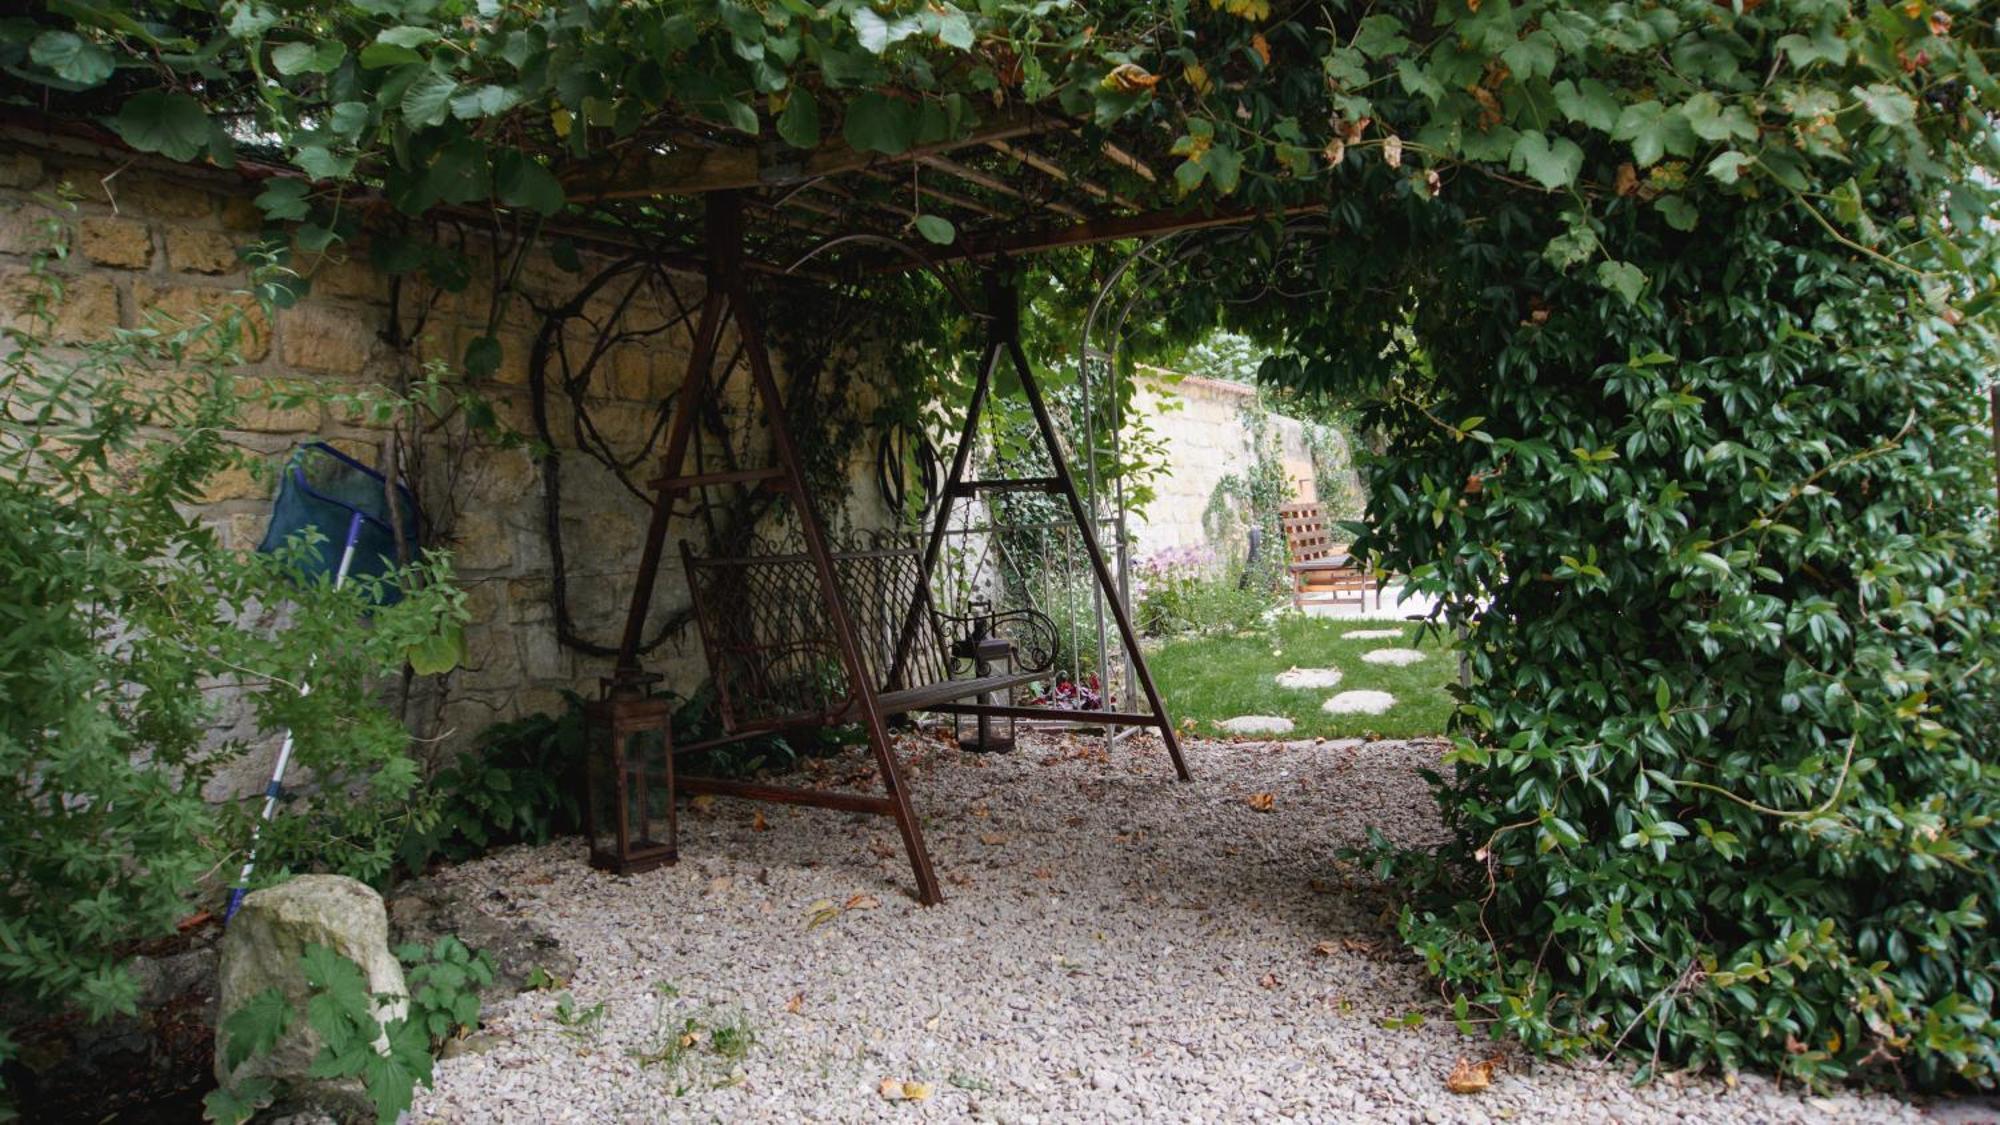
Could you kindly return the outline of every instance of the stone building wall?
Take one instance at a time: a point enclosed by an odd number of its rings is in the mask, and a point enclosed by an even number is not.
[[[1232,517],[1216,528],[1211,506],[1225,477],[1246,477],[1255,467],[1254,431],[1245,413],[1256,405],[1257,389],[1245,384],[1142,368],[1132,411],[1162,438],[1168,455],[1166,473],[1154,483],[1157,495],[1142,517],[1130,520],[1135,559],[1173,548],[1213,548],[1220,557],[1240,557],[1245,550],[1243,514],[1232,501],[1221,505]],[[1267,417],[1294,500],[1318,500],[1313,458],[1301,421],[1271,412]]]
[[[235,307],[247,318],[239,376],[247,389],[304,380],[338,392],[381,386],[425,360],[455,362],[484,327],[491,291],[479,276],[463,294],[405,291],[401,313],[430,306],[414,357],[400,356],[383,339],[390,315],[390,279],[370,266],[365,246],[347,245],[326,256],[298,255],[294,264],[311,282],[306,299],[268,316],[244,291],[249,276],[236,251],[258,237],[257,185],[237,175],[160,162],[54,135],[0,130],[0,314],[18,319],[30,288],[29,257],[37,249],[39,225],[51,214],[61,216],[69,255],[55,266],[65,286],[53,334],[62,343],[80,343],[160,317],[182,321]],[[417,726],[444,748],[496,721],[560,708],[562,690],[590,693],[611,662],[580,656],[557,643],[540,468],[528,449],[475,440],[449,451],[442,437],[424,445],[420,488],[436,537],[450,549],[472,613],[466,664],[418,700]],[[552,428],[562,460],[562,515],[570,605],[579,629],[594,642],[616,645],[649,510],[606,469],[575,450],[573,414],[552,394]],[[591,423],[621,457],[632,457],[661,423],[661,402],[680,385],[692,324],[612,351],[585,407]],[[231,440],[276,467],[302,442],[326,439],[369,465],[381,464],[390,432],[357,410],[318,404],[280,410],[252,400]],[[494,375],[475,384],[504,426],[532,433],[527,361],[540,316],[517,300],[499,330],[504,358]],[[264,534],[276,473],[228,472],[214,482],[199,509],[231,547],[252,549]],[[538,254],[522,268],[520,287],[538,303],[565,301],[606,259],[584,252],[582,272],[567,271]],[[691,691],[704,676],[698,642],[690,628],[647,660],[676,690]],[[656,622],[687,602],[673,541],[698,534],[683,520],[672,531],[654,602]],[[878,511],[869,456],[857,449],[851,456],[849,505],[862,524]],[[875,400],[866,356],[832,367],[849,374],[849,405],[865,414]],[[740,421],[747,406],[748,379],[737,373],[724,411]],[[671,301],[635,301],[626,321],[665,316]],[[699,300],[699,277],[674,277],[684,299]],[[76,193],[74,208],[51,204],[62,190]],[[639,463],[627,475],[643,483],[655,471]],[[610,316],[610,296],[592,306],[599,317]],[[721,355],[734,349],[733,328],[724,334]]]

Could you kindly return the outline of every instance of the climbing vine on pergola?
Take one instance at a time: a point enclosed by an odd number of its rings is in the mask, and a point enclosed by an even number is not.
[[[1439,797],[1453,840],[1437,856],[1380,855],[1411,887],[1402,930],[1446,984],[1462,1021],[1566,1053],[1636,1048],[1648,1064],[1767,1065],[1805,1077],[1991,1083],[2000,1061],[2000,950],[1984,922],[1996,905],[1995,634],[1984,382],[1993,366],[1996,33],[1990,4],[1718,2],[1174,3],[519,3],[388,0],[309,4],[200,0],[66,12],[0,24],[7,92],[46,113],[102,123],[135,148],[186,160],[263,162],[262,210],[308,265],[386,215],[469,214],[528,241],[643,226],[666,251],[697,246],[699,196],[720,189],[748,193],[751,266],[775,270],[840,234],[915,236],[943,261],[1055,250],[1201,222],[1318,222],[1321,236],[1211,263],[1160,312],[1174,331],[1231,323],[1278,348],[1266,374],[1308,392],[1367,393],[1391,452],[1375,466],[1366,552],[1442,598],[1441,623],[1461,627],[1474,674]],[[810,268],[848,280],[897,274],[907,259],[864,237],[824,251]],[[384,268],[436,270],[449,249],[377,242]],[[936,318],[918,285],[884,297],[892,323]],[[477,375],[500,360],[493,332],[470,342],[462,366]]]

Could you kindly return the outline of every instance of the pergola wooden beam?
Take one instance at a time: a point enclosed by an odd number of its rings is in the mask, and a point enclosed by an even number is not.
[[[1143,214],[1096,219],[1060,228],[1035,230],[981,239],[969,239],[930,255],[931,261],[941,262],[1023,254],[1124,239],[1236,225],[1274,216],[1288,217],[1325,210],[1325,204],[1300,204],[1278,211],[1243,209],[1207,213],[1184,211],[1157,211]],[[898,272],[909,267],[900,263],[887,268],[887,272]]]
[[[1085,220],[1088,216],[1078,209],[1056,200],[1046,200],[1035,197],[1000,178],[984,171],[964,165],[940,155],[931,154],[918,157],[918,162],[930,168],[994,192],[1037,205],[1055,213],[1077,220]]]
[[[1149,183],[1157,182],[1157,175],[1149,166],[1112,142],[1107,140],[1101,143],[1101,150],[1106,157],[1134,172]]]
[[[999,210],[977,200],[925,183],[920,178],[916,184],[916,191],[950,206],[961,208],[989,218],[1004,219],[1009,217]],[[894,186],[902,186],[899,179],[891,173],[877,169],[870,169],[861,173],[864,177]]]
[[[778,141],[760,145],[693,148],[648,156],[642,166],[609,181],[594,181],[587,175],[565,185],[573,202],[590,202],[692,194],[790,184],[809,179],[918,160],[932,155],[1069,126],[1063,119],[1017,110],[998,115],[965,137],[918,146],[894,156],[856,150],[839,139],[803,153]]]
[[[1072,185],[1100,199],[1134,211],[1141,210],[1138,204],[1123,196],[1112,192],[1091,180],[1072,176],[1053,161],[1030,149],[1016,146],[1004,140],[987,141],[989,147],[1027,166],[1035,169],[1065,184]]]

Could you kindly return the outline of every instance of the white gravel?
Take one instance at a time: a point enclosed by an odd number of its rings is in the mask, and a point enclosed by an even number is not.
[[[1342,639],[1353,640],[1371,640],[1398,639],[1404,635],[1404,631],[1400,629],[1365,629],[1348,631],[1342,634]]]
[[[1915,1110],[1881,1096],[1811,1098],[1749,1076],[1733,1091],[1708,1078],[1630,1088],[1626,1068],[1570,1067],[1520,1055],[1455,1030],[1433,987],[1386,926],[1387,897],[1371,878],[1333,858],[1373,825],[1406,844],[1430,841],[1441,831],[1416,770],[1437,764],[1437,743],[1337,741],[1188,744],[1195,784],[1176,784],[1150,735],[1105,754],[1102,740],[1028,735],[1014,754],[978,757],[927,739],[908,747],[913,791],[948,899],[941,907],[918,907],[892,822],[880,817],[719,801],[682,819],[681,864],[624,880],[589,870],[579,841],[503,852],[441,876],[480,887],[483,909],[538,918],[581,960],[564,1024],[556,990],[521,995],[492,1009],[479,1049],[439,1063],[434,1091],[419,1093],[411,1121],[485,1122],[978,1120],[1024,1125],[1115,1120],[1373,1122],[1917,1122]],[[1505,1056],[1489,1090],[1461,1097],[1444,1088],[1455,1061]],[[717,1053],[712,1028],[742,1025],[756,1038],[739,1060]],[[861,760],[844,758],[823,776],[852,776]],[[656,1058],[693,1032],[678,1057]],[[1422,1026],[1385,1028],[1418,1013]]]
[[[1406,648],[1389,647],[1368,651],[1361,656],[1364,661],[1372,664],[1396,666],[1407,666],[1427,660],[1427,654],[1419,650]]]
[[[1288,717],[1264,715],[1248,715],[1234,717],[1220,721],[1217,725],[1223,732],[1233,734],[1286,734],[1294,730],[1294,721]]]
[[[1330,714],[1382,714],[1395,705],[1397,699],[1390,693],[1377,690],[1353,690],[1339,693],[1322,703],[1322,710]]]
[[[1275,683],[1282,688],[1301,690],[1330,688],[1338,684],[1344,676],[1339,668],[1292,668],[1275,676]]]

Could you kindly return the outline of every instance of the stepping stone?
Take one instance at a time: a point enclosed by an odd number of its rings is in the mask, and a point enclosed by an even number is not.
[[[1218,725],[1224,732],[1232,734],[1283,734],[1292,732],[1295,724],[1291,719],[1282,716],[1249,715],[1235,717],[1222,721]]]
[[[1295,668],[1276,674],[1275,681],[1278,686],[1289,689],[1317,689],[1330,688],[1338,684],[1342,678],[1342,671],[1337,668]]]
[[[1365,629],[1350,631],[1342,634],[1342,639],[1349,640],[1369,640],[1400,639],[1403,635],[1403,629]]]
[[[1373,664],[1399,666],[1412,665],[1427,660],[1427,654],[1415,649],[1391,647],[1373,650],[1363,654],[1362,660]]]
[[[1390,693],[1372,690],[1353,690],[1339,693],[1326,701],[1322,706],[1322,710],[1330,714],[1382,714],[1396,704],[1395,697]]]

